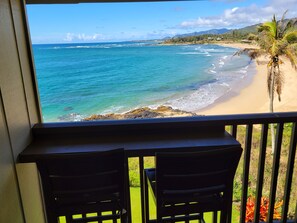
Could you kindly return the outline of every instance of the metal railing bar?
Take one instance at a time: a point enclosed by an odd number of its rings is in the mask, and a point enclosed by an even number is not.
[[[149,190],[148,192],[149,188],[148,187],[147,176],[144,171],[144,183],[143,181],[144,189],[144,195],[146,199],[145,199],[144,203],[145,217],[144,215],[145,219],[145,222],[143,223],[145,223],[149,222],[150,218],[149,219],[150,215],[149,202],[150,197],[149,199]]]
[[[245,222],[246,212],[247,193],[248,189],[249,170],[250,166],[251,145],[252,141],[252,136],[253,126],[252,124],[248,124],[246,129],[245,148],[244,156],[243,169],[243,187],[242,192],[241,205],[240,222],[243,223]],[[231,212],[229,216],[231,216],[232,213]]]
[[[289,205],[290,195],[291,190],[292,182],[294,167],[295,157],[296,153],[297,135],[297,127],[296,123],[293,123],[292,127],[290,143],[288,159],[287,166],[287,171],[285,184],[284,197],[284,203],[282,211],[282,222],[286,222],[287,220],[288,209]]]
[[[274,208],[276,193],[277,185],[278,173],[280,161],[281,147],[282,143],[283,129],[284,125],[283,123],[279,123],[277,126],[276,139],[275,145],[276,145],[274,153],[273,162],[271,179],[270,194],[269,205],[268,218],[268,222],[272,222],[273,220]]]
[[[139,167],[140,181],[140,185],[141,201],[141,212],[142,222],[145,222],[146,218],[145,220],[145,208],[146,208],[144,195],[145,195],[144,187],[143,182],[144,184],[144,158],[145,157],[141,156],[139,158]]]
[[[259,161],[260,163],[258,167],[257,181],[256,192],[256,199],[254,217],[254,222],[259,222],[260,218],[260,208],[262,193],[263,182],[264,174],[264,170],[266,154],[267,141],[268,131],[268,124],[264,124],[262,125],[261,134],[261,138],[259,156]]]

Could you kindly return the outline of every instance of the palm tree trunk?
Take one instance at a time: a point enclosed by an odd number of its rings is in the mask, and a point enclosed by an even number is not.
[[[270,87],[269,91],[270,99],[270,112],[273,113],[274,111],[273,103],[274,99],[274,91],[275,79],[276,65],[274,64],[273,63],[271,71],[272,73],[272,78]],[[271,145],[272,145],[271,149],[271,153],[274,154],[275,148],[275,135],[274,124],[270,124],[271,134]]]

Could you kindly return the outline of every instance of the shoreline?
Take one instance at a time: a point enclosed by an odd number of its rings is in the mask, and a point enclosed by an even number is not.
[[[144,110],[144,118],[149,118],[148,113],[152,113],[159,106],[170,107],[174,110],[178,110],[195,114],[199,116],[202,115],[221,115],[236,114],[259,113],[269,113],[269,98],[267,88],[267,66],[268,57],[262,56],[256,60],[252,61],[248,69],[247,75],[240,79],[232,87],[229,91],[225,93],[210,104],[203,108],[194,108],[190,110],[184,109],[180,107],[169,104],[157,104],[156,106],[140,107],[134,108],[121,113],[115,113],[97,114],[98,120],[100,119],[109,119],[104,116],[118,116],[122,119],[126,112],[129,115],[135,111]],[[286,58],[281,58],[285,64],[280,65],[285,77],[285,82],[283,86],[282,99],[281,103],[275,96],[274,105],[274,112],[280,112],[297,111],[297,102],[296,98],[297,92],[297,73],[291,66],[290,62]],[[222,42],[210,43],[210,45],[216,45],[238,49],[250,48],[257,47],[257,46],[251,44],[234,42],[234,43],[225,42],[221,41]],[[61,119],[56,121],[77,121],[81,115],[78,113],[72,113],[61,117]],[[195,103],[195,99],[187,98],[191,101],[188,101],[186,106]],[[80,121],[92,116],[91,114],[84,117],[82,117]],[[171,114],[172,115],[166,117],[175,117],[181,115]],[[136,113],[131,116],[133,119],[133,115],[138,116],[140,115]],[[161,110],[161,115],[156,115],[162,117],[163,115]],[[103,116],[102,118],[98,117]]]
[[[268,57],[262,56],[254,61],[256,68],[256,73],[251,78],[249,83],[239,86],[222,96],[209,106],[195,111],[199,115],[211,115],[234,114],[259,113],[264,113],[269,112],[269,97],[267,89],[267,65]],[[277,97],[275,97],[274,104],[274,112],[280,112],[297,111],[297,102],[296,98],[297,92],[297,73],[291,65],[288,59],[282,58],[284,62],[281,66],[281,70],[283,71],[284,77],[283,91],[281,95],[282,99],[279,103]],[[217,45],[241,49],[249,47],[255,47],[254,45],[239,43],[222,43]]]

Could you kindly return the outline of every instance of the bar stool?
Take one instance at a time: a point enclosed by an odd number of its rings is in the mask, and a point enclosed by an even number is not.
[[[156,169],[144,169],[144,190],[146,209],[146,222],[173,222],[182,221],[189,222],[189,220],[197,219],[204,222],[203,215],[204,212],[215,212],[220,211],[220,223],[231,222],[232,199],[233,189],[233,181],[236,169],[243,149],[239,147],[234,147],[226,148],[222,147],[217,149],[208,150],[202,149],[203,151],[194,152],[164,153],[156,153]],[[157,220],[149,220],[148,191],[149,187],[153,193],[156,205]]]
[[[59,222],[59,217],[64,216],[67,223],[73,223],[78,222],[83,223],[95,221],[101,222],[104,220],[112,220],[117,223],[117,219],[121,219],[121,222],[126,222],[126,205],[124,171],[124,149],[118,149],[113,151],[85,153],[65,154],[54,155],[49,158],[37,160],[37,166],[41,177],[46,214],[48,223],[55,223]]]

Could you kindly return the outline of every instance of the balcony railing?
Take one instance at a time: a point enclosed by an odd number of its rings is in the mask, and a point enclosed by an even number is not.
[[[267,214],[264,222],[297,222],[297,169],[296,165],[297,161],[296,151],[297,135],[297,113],[277,113],[273,114],[259,114],[237,115],[215,116],[206,116],[201,118],[201,122],[197,122],[197,125],[203,125],[207,126],[218,125],[224,125],[226,130],[241,143],[244,150],[243,156],[238,168],[234,186],[234,192],[240,192],[240,199],[236,198],[235,193],[233,197],[233,204],[239,212],[239,218],[233,215],[232,222],[246,222],[247,202],[249,196],[254,199],[253,213],[252,222],[259,222],[263,221],[263,215]],[[142,171],[145,165],[145,156],[138,156],[140,183],[142,189],[143,175]],[[272,154],[271,141],[271,127],[275,128],[275,150]],[[268,202],[268,210],[263,212],[263,207],[261,207],[261,198],[266,197]],[[280,204],[278,209],[280,219],[276,220],[277,216],[274,216],[274,208],[277,203]],[[217,222],[215,213],[213,216],[213,222]],[[141,191],[139,196],[143,196],[143,191]],[[142,212],[143,221],[144,223],[144,212]]]
[[[48,140],[49,146],[43,150],[53,154],[64,147],[64,143],[70,143],[71,147],[67,144],[67,150],[73,147],[73,151],[77,149],[87,149],[91,150],[99,146],[95,144],[107,139],[101,147],[109,148],[112,142],[118,146],[127,147],[127,156],[136,158],[139,169],[139,181],[141,187],[143,180],[143,170],[145,165],[149,150],[140,148],[137,153],[134,147],[139,146],[139,141],[146,140],[146,136],[152,133],[163,134],[168,131],[173,141],[178,137],[182,138],[190,135],[196,129],[204,129],[203,134],[208,131],[213,131],[215,126],[221,126],[240,142],[244,151],[235,178],[233,200],[233,210],[232,222],[245,223],[248,217],[251,222],[261,222],[265,214],[265,222],[272,222],[279,218],[276,222],[297,222],[297,159],[296,154],[297,132],[297,112],[285,113],[252,114],[242,115],[205,116],[170,119],[138,120],[128,120],[104,122],[50,124],[42,124],[35,126],[33,130],[34,138],[33,144],[20,155],[20,162],[31,162],[42,153],[39,147],[47,147],[44,141]],[[253,215],[246,216],[247,208],[248,197],[254,198],[254,205],[251,210]],[[273,154],[271,148],[271,127],[275,129],[275,149]],[[266,196],[267,212],[263,211],[263,205],[260,200]],[[279,210],[279,217],[275,215],[275,206],[278,202]],[[142,203],[142,222],[144,222],[144,208],[148,207]],[[132,140],[138,140],[136,144],[127,142],[127,136]],[[109,133],[123,141],[118,141],[114,138],[108,138]],[[179,129],[177,133],[172,134],[171,129]],[[81,139],[77,139],[82,133],[86,136]],[[143,191],[140,191],[140,196],[143,201]],[[213,221],[216,221],[216,214],[213,214]],[[144,146],[151,146],[150,142]],[[79,140],[78,144],[75,140]]]

